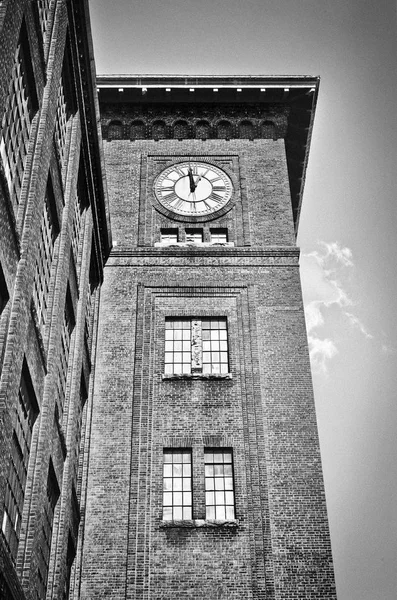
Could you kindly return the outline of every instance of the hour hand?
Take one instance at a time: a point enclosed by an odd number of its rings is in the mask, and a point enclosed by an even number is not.
[[[194,192],[196,188],[196,184],[194,180],[193,174],[191,168],[190,169],[189,167],[188,172],[190,187],[190,192]]]

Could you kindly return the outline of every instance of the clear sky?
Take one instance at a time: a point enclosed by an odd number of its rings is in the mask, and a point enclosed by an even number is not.
[[[305,189],[298,241],[302,251],[301,271],[307,317],[317,412],[338,594],[338,600],[397,600],[397,323],[395,306],[397,294],[396,251],[397,209],[397,34],[395,0],[148,0],[144,2],[97,0],[90,2],[97,73],[321,75],[321,83]]]

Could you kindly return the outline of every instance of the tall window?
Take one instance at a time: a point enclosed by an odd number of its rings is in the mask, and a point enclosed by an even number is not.
[[[9,299],[9,295],[1,264],[0,265],[0,316]]]
[[[63,318],[61,333],[61,346],[59,367],[58,376],[58,395],[60,403],[60,409],[63,410],[64,401],[66,393],[66,384],[67,376],[71,334],[74,327],[74,316],[69,289],[68,289]]]
[[[83,220],[83,199],[82,190],[80,185],[78,185],[75,198],[74,207],[72,227],[72,236],[71,241],[72,253],[74,260],[75,265],[77,271],[79,263],[79,253]]]
[[[55,219],[54,217],[55,213],[53,208],[55,203],[52,192],[51,185],[48,183],[46,194],[40,232],[39,249],[36,261],[33,295],[33,301],[37,316],[39,325],[44,327],[47,319],[47,312],[50,284],[52,263],[53,261],[55,240],[58,232]]]
[[[39,19],[43,38],[44,40],[47,29],[50,9],[51,0],[37,0],[37,5],[38,7]]]
[[[69,38],[67,38],[65,49],[62,72],[58,87],[57,104],[55,120],[54,139],[61,170],[64,167],[68,148],[68,141],[70,130],[70,117],[75,111],[76,104],[75,95],[73,84],[74,80],[70,66],[72,63],[70,51],[70,45]]]
[[[27,41],[28,37],[25,26],[23,24],[18,45],[15,54],[4,114],[2,119],[0,141],[0,154],[14,210],[16,212],[19,204],[23,175],[28,149],[29,139],[33,117],[37,109],[37,100]]]
[[[38,599],[45,600],[49,565],[52,533],[54,514],[55,508],[60,492],[52,463],[51,461],[48,474],[46,496],[43,508],[43,519],[39,549],[38,572]]]
[[[230,450],[214,449],[209,449],[205,451],[205,486],[206,508],[206,519],[227,520],[235,518],[233,475],[233,464],[232,453]]]
[[[226,318],[208,318],[192,319],[166,319],[165,326],[165,374],[187,374],[196,373],[219,374],[228,373],[228,355],[227,322]]]
[[[61,166],[63,166],[66,152],[68,120],[70,115],[68,106],[63,74],[62,74],[58,90],[57,105],[54,136]]]
[[[39,412],[36,399],[25,367],[20,382],[13,435],[11,445],[11,456],[6,488],[4,512],[2,526],[2,531],[12,557],[16,560],[21,523],[22,513],[25,495],[25,490],[33,426]]]
[[[192,459],[191,450],[184,450],[179,449],[164,451],[163,473],[163,520],[181,520],[192,519]]]

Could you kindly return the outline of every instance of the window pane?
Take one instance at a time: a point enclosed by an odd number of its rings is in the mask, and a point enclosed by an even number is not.
[[[215,507],[213,506],[207,506],[206,509],[206,519],[210,520],[214,520],[215,518]]]
[[[186,520],[191,520],[192,518],[192,511],[191,507],[183,507],[183,519]]]

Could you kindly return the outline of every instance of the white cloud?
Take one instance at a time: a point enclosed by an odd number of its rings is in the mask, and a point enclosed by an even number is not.
[[[325,374],[327,373],[327,361],[334,357],[338,352],[338,350],[332,340],[328,339],[321,339],[315,336],[308,335],[308,337],[310,356],[312,367],[317,371],[319,371]]]
[[[368,332],[366,328],[358,318],[358,317],[350,313],[346,312],[345,313],[345,314],[348,318],[352,324],[354,326],[358,327],[358,328],[365,337],[369,339],[373,339],[373,335]]]
[[[354,303],[349,294],[349,274],[354,266],[353,256],[350,248],[341,246],[338,242],[319,242],[318,249],[301,256],[301,273],[303,286],[310,355],[313,369],[322,373],[327,373],[327,363],[339,352],[335,342],[330,336],[330,316],[335,315],[335,311],[351,326],[356,328],[368,339],[373,339],[372,335],[361,321],[352,311]]]

